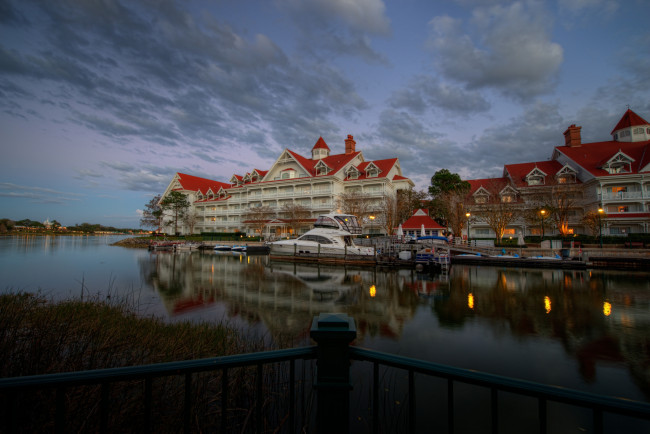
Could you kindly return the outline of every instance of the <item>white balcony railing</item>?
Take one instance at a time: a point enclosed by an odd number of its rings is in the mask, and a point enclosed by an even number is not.
[[[606,192],[602,194],[602,200],[621,200],[636,199],[649,198],[650,194],[644,194],[640,191],[632,191],[630,192],[618,192],[614,193]]]

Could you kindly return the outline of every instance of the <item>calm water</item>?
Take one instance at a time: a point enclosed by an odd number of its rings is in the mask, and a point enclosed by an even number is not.
[[[82,296],[127,298],[146,314],[160,315],[171,321],[217,321],[225,319],[247,330],[259,333],[270,339],[291,338],[299,345],[307,343],[312,317],[322,312],[345,312],[355,318],[358,330],[357,344],[364,347],[456,366],[597,393],[650,402],[650,274],[609,271],[570,271],[463,266],[453,265],[449,278],[433,277],[408,270],[384,271],[338,267],[310,266],[271,262],[267,256],[242,256],[230,254],[153,252],[110,246],[117,237],[31,237],[0,237],[0,291],[39,291],[56,299]]]

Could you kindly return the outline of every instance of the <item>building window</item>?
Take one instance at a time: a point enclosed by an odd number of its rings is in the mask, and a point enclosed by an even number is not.
[[[501,197],[501,202],[504,203],[511,203],[515,201],[515,200],[514,196],[510,195],[504,195],[502,196]]]
[[[617,212],[621,213],[625,213],[629,212],[629,207],[627,206],[618,206],[617,211]]]
[[[611,227],[610,230],[610,234],[613,235],[624,235],[629,233],[630,232],[630,228],[628,227]]]
[[[488,203],[487,202],[488,197],[484,195],[477,195],[479,196],[475,196],[475,203],[480,204]]]
[[[644,128],[635,128],[633,131],[634,134],[643,134],[644,132]]]
[[[541,176],[531,176],[527,178],[527,183],[529,186],[538,185],[543,185],[544,183],[544,178]]]

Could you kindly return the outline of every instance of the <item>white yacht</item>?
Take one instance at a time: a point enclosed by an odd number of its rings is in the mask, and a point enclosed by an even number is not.
[[[327,257],[336,256],[374,256],[374,249],[370,247],[356,246],[353,241],[353,235],[361,234],[361,228],[355,215],[343,214],[328,214],[319,216],[314,224],[314,228],[296,239],[283,240],[270,243],[270,255],[290,255],[313,254]]]

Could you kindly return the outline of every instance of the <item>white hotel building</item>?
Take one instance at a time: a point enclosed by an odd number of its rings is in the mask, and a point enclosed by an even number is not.
[[[255,228],[247,222],[244,216],[251,208],[264,206],[278,211],[276,217],[269,220],[264,236],[285,236],[289,230],[282,211],[285,204],[299,204],[310,210],[312,220],[321,214],[336,211],[338,195],[345,193],[358,193],[375,200],[378,207],[386,195],[395,195],[398,190],[405,190],[414,186],[413,181],[403,176],[398,158],[369,161],[365,159],[362,152],[356,150],[356,143],[350,134],[345,141],[345,153],[331,154],[330,149],[321,136],[312,149],[310,159],[286,148],[268,170],[254,169],[244,175],[234,175],[226,183],[176,172],[162,197],[173,191],[178,191],[186,195],[191,204],[191,211],[198,217],[193,233],[216,232],[239,232],[249,235],[255,235]],[[379,232],[379,227],[365,223],[364,233]],[[179,221],[179,233],[189,234],[189,227]],[[174,231],[174,225],[163,225],[163,230],[170,234]],[[306,225],[301,232],[308,230],[311,225]]]

